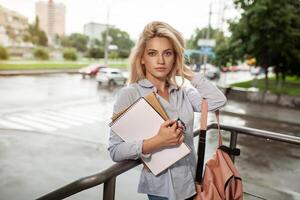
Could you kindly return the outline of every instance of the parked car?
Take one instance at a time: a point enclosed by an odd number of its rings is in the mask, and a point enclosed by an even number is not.
[[[213,79],[219,79],[220,77],[220,72],[219,68],[215,66],[210,64],[206,64],[206,66],[202,65],[201,68],[200,72],[202,73],[208,78],[212,80]]]
[[[82,78],[86,78],[84,77],[89,76],[91,77],[96,76],[96,75],[99,71],[100,69],[105,68],[108,66],[97,64],[93,64],[91,65],[90,65],[86,67],[82,68],[77,71],[81,74],[82,74]]]
[[[263,68],[259,66],[252,66],[250,69],[250,71],[251,75],[255,76],[259,76],[258,75],[263,73]]]
[[[124,75],[121,70],[112,68],[102,68],[98,73],[96,77],[97,82],[101,85],[110,85],[108,86],[117,85],[122,85],[126,84],[127,79]]]
[[[229,66],[228,69],[230,72],[235,72],[239,71],[239,66],[233,65],[231,66]]]

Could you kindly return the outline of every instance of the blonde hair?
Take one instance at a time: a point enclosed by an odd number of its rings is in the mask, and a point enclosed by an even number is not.
[[[167,80],[179,87],[177,83],[175,78],[176,74],[182,77],[183,81],[183,75],[184,59],[183,55],[184,51],[184,40],[181,34],[175,29],[168,24],[163,22],[155,21],[146,25],[137,42],[134,48],[132,49],[129,60],[130,60],[130,78],[129,82],[134,83],[145,78],[146,74],[145,66],[141,65],[141,60],[145,50],[147,41],[155,37],[164,37],[168,39],[172,43],[175,53],[175,62],[173,67],[167,78]]]

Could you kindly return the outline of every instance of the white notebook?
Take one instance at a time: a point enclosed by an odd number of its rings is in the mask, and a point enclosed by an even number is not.
[[[124,113],[114,121],[110,124],[112,131],[121,137],[124,141],[128,142],[133,141],[137,141],[150,138],[157,134],[159,130],[160,126],[164,121],[164,120],[159,114],[144,98],[140,98]],[[182,143],[181,145],[175,147],[169,148],[164,149],[153,153],[150,158],[142,158],[143,161],[151,171],[155,175],[157,175],[185,156],[191,152],[190,148],[186,144]]]

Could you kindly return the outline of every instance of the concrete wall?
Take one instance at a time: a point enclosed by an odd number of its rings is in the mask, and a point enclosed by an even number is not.
[[[263,92],[265,91],[259,91],[251,90],[243,88],[232,87],[230,88],[221,88],[226,95],[228,99],[238,100],[243,101],[248,101],[263,104],[270,104],[277,105],[285,107],[289,107],[293,108],[300,109],[300,96],[290,96],[283,94],[275,94],[268,92],[270,91]]]

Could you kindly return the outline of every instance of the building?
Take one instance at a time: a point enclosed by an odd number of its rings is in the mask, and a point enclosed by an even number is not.
[[[49,0],[48,2],[42,1],[40,1],[36,2],[35,7],[36,14],[39,19],[39,23],[40,27],[46,34],[48,38],[49,44],[54,44],[55,39],[57,35],[61,36],[65,35],[65,8],[64,4],[61,3],[57,4],[52,1],[54,0]]]
[[[97,39],[101,41],[102,41],[102,34],[106,29],[107,28],[106,24],[103,24],[91,22],[89,23],[84,25],[84,34],[88,36],[91,42],[92,39]]]
[[[25,32],[28,27],[28,19],[24,16],[14,11],[5,8],[1,6],[0,7],[0,43],[4,46],[17,46],[22,44],[23,40],[23,36]]]

